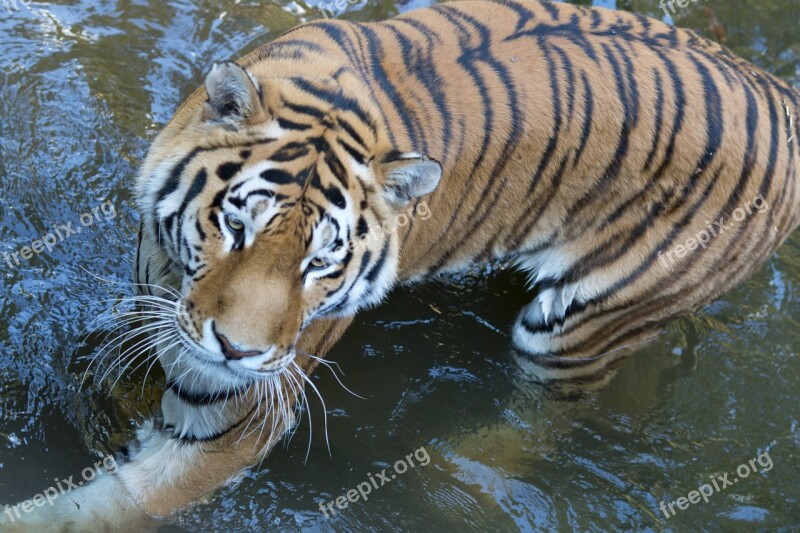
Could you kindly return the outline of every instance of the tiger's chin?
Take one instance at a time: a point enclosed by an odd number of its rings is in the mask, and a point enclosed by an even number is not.
[[[177,346],[171,345],[159,346],[159,359],[167,377],[167,387],[184,396],[211,395],[237,395],[258,382],[277,378],[289,370],[297,355],[291,350],[275,358],[271,353],[239,361],[227,359],[223,355],[211,353],[187,338],[180,331],[181,341]]]

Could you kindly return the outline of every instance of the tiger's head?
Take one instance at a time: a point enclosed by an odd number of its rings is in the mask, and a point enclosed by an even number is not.
[[[284,370],[296,356],[295,345],[302,330],[316,317],[351,315],[359,309],[379,302],[396,280],[399,246],[394,220],[398,212],[435,189],[441,177],[441,165],[425,156],[391,150],[370,98],[361,98],[332,78],[287,77],[268,79],[232,63],[216,64],[205,79],[205,99],[186,104],[152,145],[137,182],[137,197],[143,217],[143,238],[150,241],[181,279],[172,329],[182,354],[161,356],[163,364],[188,364],[228,383],[257,379]]]

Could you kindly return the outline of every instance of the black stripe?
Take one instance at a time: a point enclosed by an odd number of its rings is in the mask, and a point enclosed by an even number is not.
[[[539,206],[534,212],[531,217],[528,212],[510,227],[518,228],[512,239],[514,244],[513,248],[518,248],[522,241],[529,236],[531,230],[548,207],[558,191],[560,187],[563,176],[567,168],[567,163],[571,157],[568,152],[562,159],[557,170],[554,174],[549,187],[546,196],[537,199]],[[527,221],[523,226],[522,221],[527,219]],[[488,247],[485,251],[489,251]]]
[[[282,185],[291,184],[302,184],[302,180],[298,177],[294,176],[288,172],[284,171],[284,170],[272,168],[273,169],[268,169],[260,173],[260,178],[271,183]]]
[[[526,196],[530,197],[535,191],[540,181],[543,174],[554,154],[558,144],[562,127],[562,119],[561,100],[556,69],[556,65],[548,46],[544,45],[542,48],[543,56],[546,62],[550,84],[552,105],[554,118],[554,125],[553,132],[550,136],[544,152],[539,160],[539,164],[529,183]]]
[[[318,29],[326,33],[331,40],[344,51],[351,65],[359,65],[361,61],[357,54],[349,35],[345,30],[343,30],[341,25],[333,22],[313,22],[304,26],[295,28],[295,30],[303,28],[309,28]],[[328,56],[330,53],[326,48],[322,53]]]
[[[281,129],[287,130],[304,131],[312,128],[311,125],[302,124],[283,118],[278,118],[278,124]]]
[[[369,232],[368,224],[363,216],[360,216],[357,225],[356,234],[356,238],[362,238],[368,234]]]
[[[236,174],[240,171],[242,167],[242,163],[234,162],[225,162],[227,163],[220,164],[216,172],[217,176],[223,181],[228,181]]]
[[[484,160],[486,150],[491,138],[497,137],[493,102],[498,98],[490,95],[487,82],[483,79],[477,66],[478,62],[485,63],[498,79],[498,85],[506,91],[508,113],[511,118],[510,130],[501,144],[503,149],[488,172],[489,180],[482,188],[482,195],[476,205],[471,208],[465,222],[457,226],[463,229],[461,236],[455,238],[456,245],[449,247],[433,266],[434,270],[441,268],[466,241],[466,237],[473,234],[476,228],[494,208],[493,199],[497,198],[507,181],[504,170],[520,141],[523,129],[522,122],[512,118],[520,115],[517,88],[504,62],[498,60],[491,55],[491,32],[488,27],[449,4],[436,9],[448,15],[460,34],[459,41],[465,50],[458,62],[473,78],[481,94],[482,108],[485,119],[484,135],[478,158],[473,164],[468,176],[474,174]],[[456,209],[444,226],[448,228],[456,227],[455,222],[460,214],[461,209]],[[461,21],[465,21],[480,36],[480,42],[473,46],[474,38]]]
[[[417,62],[418,68],[413,72],[425,89],[435,109],[441,117],[442,121],[441,130],[453,135],[452,128],[453,117],[448,104],[446,95],[441,82],[442,76],[436,67],[435,59],[437,47],[436,43],[441,44],[443,41],[437,32],[420,21],[400,18],[390,22],[409,25],[423,36],[426,45],[424,50],[417,41]],[[444,142],[441,148],[441,162],[447,161],[452,151],[452,143]],[[427,155],[437,156],[437,154],[427,153]]]
[[[768,164],[763,177],[760,192],[765,199],[769,196],[777,162],[779,138],[780,134],[779,125],[779,118],[774,99],[767,89],[766,91],[769,110],[770,124],[770,146],[769,155],[767,160]],[[764,84],[766,90],[769,85]]]
[[[501,0],[497,3],[501,3],[505,7],[515,12],[518,16],[517,22],[515,28],[515,32],[519,32],[531,21],[535,19],[534,13],[528,9],[524,7],[519,3],[512,0]]]
[[[180,160],[176,166],[172,170],[168,178],[158,193],[156,203],[160,202],[167,196],[176,190],[180,183],[180,177],[186,167],[203,149],[199,147],[193,149],[190,153]]]
[[[282,147],[276,152],[270,156],[269,160],[276,162],[286,162],[308,155],[309,149],[307,144],[295,141],[287,144]]]
[[[266,198],[271,198],[275,197],[275,192],[269,189],[262,188],[249,191],[243,198],[237,197],[232,197],[228,199],[229,203],[234,206],[240,209],[244,209],[246,207],[248,199],[252,196],[256,195],[260,195]]]
[[[567,110],[567,117],[571,124],[573,114],[575,101],[575,75],[573,63],[566,52],[560,47],[554,44],[551,48],[561,57],[561,71],[566,74],[565,86],[568,97]]]
[[[602,19],[601,15],[599,11],[595,9],[594,9],[592,10],[591,11],[591,15],[592,19],[591,26],[594,29],[598,28],[601,24],[602,23]]]
[[[176,243],[181,235],[185,216],[185,212],[189,205],[203,190],[207,182],[208,173],[204,167],[196,175],[179,208],[176,214],[171,215],[177,217],[178,224],[176,230]],[[170,216],[167,220],[170,220]]]
[[[573,14],[568,22],[560,24],[539,24],[529,30],[515,32],[504,39],[504,41],[510,41],[525,38],[529,38],[535,42],[544,44],[551,43],[558,39],[566,39],[572,44],[580,48],[592,61],[597,62],[598,58],[597,54],[591,42],[588,38],[589,34],[581,27],[580,18],[577,14]]]
[[[618,42],[614,42],[614,46],[622,59],[625,67],[624,71],[627,75],[628,82],[626,86],[628,103],[625,108],[631,113],[630,126],[631,131],[638,123],[639,119],[640,102],[638,84],[635,65],[631,59],[628,51]]]
[[[651,22],[649,18],[638,13],[634,15],[641,25],[644,30],[643,36],[647,41],[649,37],[649,32],[651,28]]]
[[[366,125],[370,127],[373,131],[377,131],[376,122],[374,118],[364,109],[358,101],[344,95],[340,92],[333,92],[327,89],[321,88],[314,85],[308,80],[298,77],[293,77],[289,79],[297,88],[315,97],[326,102],[339,111],[348,111],[353,113]]]
[[[161,233],[158,227],[157,215],[155,210],[155,206],[159,203],[167,196],[177,190],[180,184],[180,178],[186,167],[199,153],[213,151],[221,149],[240,148],[249,148],[259,145],[268,144],[275,141],[275,139],[269,138],[260,138],[244,142],[216,145],[196,147],[187,155],[179,161],[177,165],[173,168],[164,184],[158,193],[154,204],[154,212],[151,214],[153,222],[153,228],[154,234],[160,238]]]
[[[364,279],[373,284],[384,265],[386,261],[388,255],[389,245],[389,241],[385,240],[379,258]]]
[[[423,132],[421,124],[415,110],[407,107],[394,82],[384,68],[385,56],[382,43],[375,30],[367,26],[361,26],[360,29],[367,42],[366,48],[368,55],[367,65],[373,78],[372,83],[373,87],[385,93],[391,105],[395,107],[396,112],[413,147],[419,146]],[[410,60],[406,55],[410,52],[404,49],[401,41],[401,52],[407,65]],[[399,126],[395,124],[395,129]]]
[[[172,437],[184,444],[192,444],[200,442],[209,442],[221,438],[239,426],[241,426],[247,419],[251,417],[258,407],[260,403],[256,403],[251,410],[247,413],[238,421],[225,429],[205,437],[199,437],[191,436],[185,437],[176,435]]]
[[[192,392],[182,389],[176,381],[171,379],[167,381],[166,388],[174,393],[181,401],[194,406],[204,406],[213,404],[230,398],[231,396],[236,397],[242,395],[247,391],[248,387],[245,387],[232,391],[221,392],[223,391],[200,393]]]
[[[656,90],[656,109],[655,107],[656,121],[654,127],[654,131],[652,145],[644,166],[645,171],[649,170],[656,154],[659,143],[663,123],[664,103],[664,96],[661,75],[657,69],[653,69],[654,77],[654,82]]]
[[[336,120],[338,125],[348,133],[354,141],[360,145],[364,150],[368,150],[367,146],[365,142],[362,137],[358,134],[352,125],[341,117],[337,117]]]
[[[372,254],[370,250],[365,250],[360,263],[358,271],[348,288],[344,292],[344,298],[336,304],[320,311],[320,313],[334,313],[344,308],[349,303],[349,292],[362,277],[370,261]],[[341,289],[337,288],[336,290],[328,293],[329,296]]]
[[[195,227],[199,237],[201,241],[205,241],[206,239],[206,233],[203,231],[201,223],[199,218],[198,217],[195,221]]]
[[[325,153],[324,161],[334,176],[341,184],[345,189],[349,188],[349,181],[345,167],[333,150],[330,150]]]
[[[321,119],[325,117],[325,113],[319,109],[308,105],[297,104],[290,102],[284,101],[284,106],[296,113],[301,114],[308,115],[318,119]]]
[[[366,165],[366,156],[358,151],[357,149],[342,139],[338,138],[337,141],[339,145],[343,147],[359,164]]]
[[[703,85],[705,102],[707,111],[706,116],[707,134],[708,138],[704,154],[701,160],[696,167],[703,170],[707,168],[719,150],[722,143],[722,138],[724,131],[724,123],[722,113],[722,99],[710,70],[690,53],[688,57],[696,67],[702,79]]]
[[[556,4],[551,2],[548,0],[541,0],[540,4],[548,13],[554,20],[559,20],[559,10]]]
[[[689,208],[682,218],[672,226],[670,233],[655,246],[651,248],[649,255],[632,271],[607,288],[601,293],[585,303],[585,307],[601,303],[612,295],[620,292],[648,271],[657,260],[660,252],[671,247],[675,240],[692,219],[700,207],[705,204],[723,169],[721,166],[709,181],[701,195]],[[614,308],[601,310],[604,316],[616,310],[629,306],[629,302],[623,302]],[[679,273],[673,273],[672,279],[677,280],[684,277]],[[568,329],[560,331],[560,335],[567,335]],[[585,323],[585,321],[574,325],[576,327]],[[688,262],[684,268],[688,269]]]
[[[667,175],[666,171],[672,163],[678,136],[682,129],[685,116],[686,101],[684,88],[682,79],[675,66],[662,51],[656,50],[657,54],[666,67],[673,87],[674,95],[673,106],[677,111],[674,117],[669,141],[660,165],[652,177],[641,191],[618,207],[599,227],[603,228],[619,219],[627,209],[634,205],[660,182],[661,178]]]
[[[581,72],[581,78],[584,89],[584,111],[581,138],[578,149],[576,152],[573,166],[577,166],[580,160],[587,143],[590,136],[594,115],[594,97],[587,77],[585,72]]]
[[[604,51],[607,60],[612,68],[618,97],[623,109],[623,120],[616,149],[608,166],[606,166],[594,185],[576,202],[570,207],[566,216],[568,220],[574,218],[577,214],[596,200],[603,197],[603,193],[620,174],[624,160],[629,148],[630,135],[638,113],[638,109],[633,107],[634,102],[629,98],[628,89],[625,82],[626,78],[619,62],[606,44],[602,42],[601,46]],[[628,81],[632,81],[633,71],[632,73]]]
[[[253,62],[246,65],[248,67],[255,63],[268,58],[293,59],[298,59],[302,60],[307,58],[306,52],[310,52],[318,54],[329,54],[328,50],[316,43],[301,39],[288,39],[284,40],[284,36],[299,28],[294,28],[283,35],[280,39],[268,44],[258,52],[258,57]]]
[[[310,182],[310,186],[320,191],[324,196],[328,202],[340,209],[345,209],[347,204],[345,197],[338,187],[334,185],[328,187],[324,186],[318,172],[314,172]]]
[[[706,104],[706,119],[708,139],[702,155],[696,166],[700,171],[692,174],[680,193],[677,204],[681,205],[696,186],[705,169],[709,166],[717,153],[722,143],[722,133],[724,129],[721,98],[715,82],[708,69],[700,62],[690,55],[702,79]],[[629,231],[629,239],[616,251],[599,261],[599,254],[611,249],[612,241],[610,240],[594,250],[590,256],[576,262],[576,266],[572,270],[565,278],[572,281],[601,266],[606,265],[622,256],[630,247],[633,243],[642,237],[651,221],[662,213],[669,198],[666,191],[659,202],[651,207],[650,213],[633,231]],[[717,179],[713,179],[703,195],[707,195]],[[730,208],[720,215],[725,216],[730,212]],[[716,176],[720,176],[721,168],[717,170]],[[693,211],[688,214],[693,215]]]

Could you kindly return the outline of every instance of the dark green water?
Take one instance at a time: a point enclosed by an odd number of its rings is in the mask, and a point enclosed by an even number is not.
[[[242,479],[177,518],[175,528],[188,531],[404,529],[419,530],[694,530],[800,528],[800,359],[800,233],[795,233],[752,280],[692,317],[674,324],[666,335],[636,353],[607,388],[580,401],[555,401],[540,397],[508,352],[510,323],[526,298],[518,294],[519,277],[507,273],[473,276],[396,292],[381,309],[363,314],[330,355],[345,371],[344,384],[367,399],[351,397],[324,368],[314,377],[328,407],[328,455],[321,404],[312,402],[312,437],[306,419],[295,437]],[[133,176],[151,138],[201,80],[213,61],[241,55],[318,12],[291,2],[78,0],[58,3],[33,3],[8,13],[0,2],[0,252],[13,253],[62,224],[82,230],[18,264],[0,260],[0,504],[19,502],[94,463],[129,438],[133,427],[158,404],[162,375],[155,370],[143,388],[144,368],[102,382],[93,378],[79,391],[82,374],[98,348],[101,329],[82,342],[82,330],[109,305],[102,301],[128,293],[137,218],[129,203]],[[677,23],[726,41],[737,53],[800,86],[800,2],[796,0],[698,0],[673,15]],[[319,502],[335,498],[424,445],[431,462],[406,473],[329,520],[320,513]],[[713,476],[729,472],[766,451],[774,467],[753,475],[666,520],[658,502],[676,500]],[[395,3],[374,0],[349,7],[343,18],[371,21],[428,4],[428,0]],[[619,0],[616,6],[663,18],[657,0]],[[91,211],[107,200],[114,206],[113,217]]]

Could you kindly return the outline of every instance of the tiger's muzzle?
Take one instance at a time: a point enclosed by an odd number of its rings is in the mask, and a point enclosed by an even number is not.
[[[243,370],[247,372],[273,372],[281,370],[290,364],[295,355],[294,346],[303,322],[303,305],[302,278],[299,271],[302,250],[294,250],[272,237],[231,254],[221,261],[193,286],[184,302],[184,311],[179,318],[179,325],[185,334],[215,362],[220,363],[233,370]],[[296,270],[291,268],[293,264],[298,266]]]

